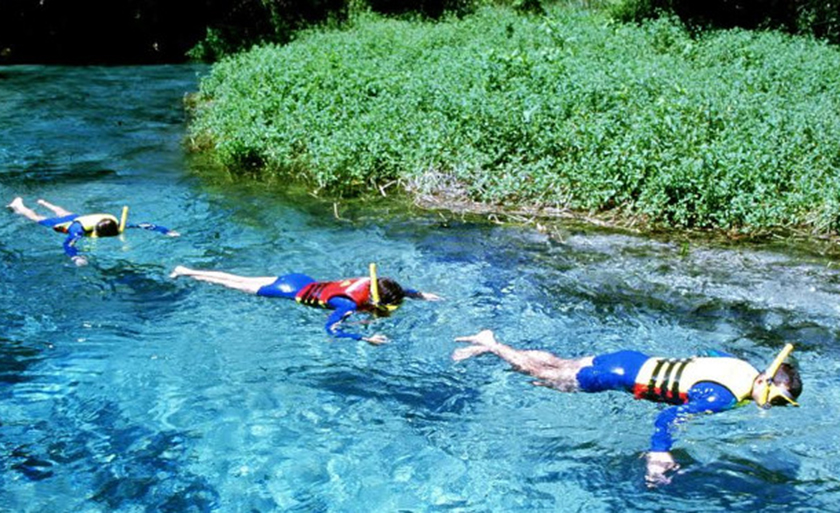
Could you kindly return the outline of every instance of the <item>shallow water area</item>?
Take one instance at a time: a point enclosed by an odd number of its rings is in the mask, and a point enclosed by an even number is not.
[[[528,227],[505,226],[445,213],[417,212],[394,203],[339,205],[282,190],[279,186],[231,180],[184,153],[183,94],[196,90],[203,67],[68,68],[27,66],[0,69],[0,195],[6,203],[19,194],[31,206],[41,197],[77,212],[115,212],[129,204],[132,222],[151,221],[182,232],[178,239],[136,229],[116,238],[85,240],[78,245],[91,264],[77,269],[62,253],[62,236],[9,212],[0,228],[0,300],[6,319],[0,339],[0,511],[754,511],[777,506],[793,511],[840,510],[839,359],[840,276],[832,259],[797,249],[690,245],[589,229],[565,228],[554,238]],[[668,487],[646,488],[643,459],[660,405],[634,400],[627,393],[562,394],[537,386],[491,355],[452,363],[453,339],[486,328],[514,347],[547,350],[570,358],[630,348],[656,355],[688,356],[719,348],[764,367],[787,340],[794,343],[805,386],[799,407],[759,411],[754,405],[693,420],[680,428],[674,454],[683,468]],[[327,312],[168,275],[177,264],[254,276],[302,272],[322,280],[366,274],[368,261],[404,285],[444,296],[444,302],[409,301],[389,318],[354,317],[349,330],[390,337],[383,346],[330,339],[324,329]]]

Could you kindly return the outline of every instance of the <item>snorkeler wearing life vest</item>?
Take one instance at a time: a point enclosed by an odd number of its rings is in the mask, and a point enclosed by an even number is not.
[[[170,236],[179,236],[179,233],[157,225],[149,223],[127,224],[128,207],[123,207],[121,219],[109,214],[99,214],[77,215],[39,198],[37,203],[51,210],[58,217],[48,218],[25,206],[21,197],[17,197],[7,206],[13,211],[45,226],[52,228],[58,232],[68,234],[63,244],[65,254],[70,257],[76,265],[82,266],[88,263],[86,258],[79,254],[76,244],[82,237],[106,237],[119,235],[127,228],[140,228],[157,232]]]
[[[673,428],[695,414],[720,412],[734,408],[752,400],[760,407],[795,405],[803,387],[797,369],[783,362],[794,348],[789,343],[763,373],[745,361],[717,351],[714,357],[697,357],[682,359],[651,357],[637,351],[624,351],[577,359],[561,359],[546,351],[518,350],[497,341],[492,331],[486,330],[475,335],[454,339],[473,345],[455,350],[452,359],[459,361],[484,353],[493,353],[511,364],[516,371],[536,377],[540,380],[534,385],[545,386],[564,392],[599,392],[611,390],[621,390],[633,393],[635,398],[673,404],[657,416],[650,449],[647,455],[647,482],[652,485],[669,483],[670,479],[665,474],[679,468],[669,452],[673,443]]]
[[[171,278],[186,276],[202,281],[218,284],[238,290],[265,297],[293,299],[304,305],[333,310],[326,322],[325,329],[331,335],[337,338],[347,338],[364,341],[376,345],[386,342],[388,338],[377,334],[366,337],[358,334],[345,332],[340,327],[341,323],[355,312],[366,312],[378,315],[387,315],[398,307],[406,297],[434,301],[442,299],[437,295],[404,288],[390,278],[377,278],[375,265],[370,263],[370,276],[323,282],[318,281],[304,274],[296,273],[270,277],[247,277],[224,272],[191,269],[183,266],[176,267],[170,275]]]

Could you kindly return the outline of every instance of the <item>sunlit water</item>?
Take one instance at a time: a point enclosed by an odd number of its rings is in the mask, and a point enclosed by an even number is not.
[[[831,259],[778,248],[690,246],[620,235],[568,229],[550,238],[530,228],[507,227],[380,205],[333,209],[332,204],[267,187],[202,176],[183,150],[183,93],[195,90],[202,67],[98,68],[0,67],[0,200],[45,198],[75,211],[111,211],[130,204],[132,221],[153,221],[183,232],[179,239],[133,230],[122,239],[85,240],[81,246],[92,265],[76,269],[61,252],[61,236],[9,212],[0,228],[0,302],[5,320],[0,337],[0,511],[757,511],[777,505],[791,511],[840,511],[839,347],[840,277]],[[786,340],[794,342],[805,385],[800,407],[761,412],[753,406],[694,420],[681,430],[675,453],[684,470],[667,488],[647,489],[640,454],[646,449],[659,406],[618,393],[566,395],[536,387],[493,356],[452,363],[453,337],[474,333],[492,327],[506,343],[575,357],[630,347],[658,355],[688,356],[706,349],[721,348],[764,366]],[[361,274],[371,260],[403,284],[443,295],[444,303],[408,302],[394,317],[355,324],[352,329],[391,337],[384,347],[330,339],[323,330],[325,312],[166,275],[178,264],[260,276],[302,271],[322,280]]]

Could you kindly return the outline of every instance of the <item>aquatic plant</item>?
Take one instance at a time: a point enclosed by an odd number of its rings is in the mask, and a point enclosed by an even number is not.
[[[435,24],[360,16],[349,30],[308,32],[290,45],[258,47],[218,63],[202,83],[190,132],[193,145],[211,149],[228,168],[296,177],[332,194],[353,195],[399,183],[419,193],[434,192],[436,185],[454,186],[472,200],[496,204],[559,208],[610,214],[658,225],[753,232],[767,228],[802,227],[819,232],[836,232],[840,224],[840,97],[840,54],[835,48],[804,38],[739,30],[706,33],[695,39],[670,18],[637,25],[618,24],[594,12],[554,7],[543,16],[524,15],[505,8],[481,9],[476,15]]]

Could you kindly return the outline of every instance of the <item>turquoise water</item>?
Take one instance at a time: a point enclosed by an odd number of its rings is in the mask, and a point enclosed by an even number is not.
[[[202,67],[117,68],[0,67],[0,200],[46,198],[75,211],[111,211],[130,204],[132,220],[157,222],[183,233],[179,239],[133,230],[122,239],[85,240],[81,247],[92,265],[77,269],[61,254],[62,237],[8,212],[0,230],[0,301],[6,322],[0,336],[0,511],[466,511],[757,511],[780,505],[791,511],[840,511],[839,372],[840,276],[832,259],[793,248],[691,246],[623,235],[569,228],[550,238],[531,228],[506,227],[446,214],[411,212],[389,203],[339,207],[337,219],[331,203],[283,192],[279,185],[248,185],[208,171],[183,151],[183,93],[195,90]],[[510,344],[574,357],[632,347],[654,354],[683,356],[718,347],[765,366],[785,341],[795,342],[804,382],[801,407],[760,411],[752,406],[695,420],[681,429],[675,455],[685,470],[666,488],[646,489],[640,455],[646,449],[658,406],[617,393],[566,395],[537,387],[492,356],[452,363],[453,338],[491,327]],[[447,298],[443,303],[409,302],[394,317],[353,324],[357,331],[386,334],[392,341],[380,347],[330,339],[323,330],[325,312],[166,275],[178,264],[258,276],[303,271],[321,280],[363,274],[369,261],[379,261],[380,273]]]

